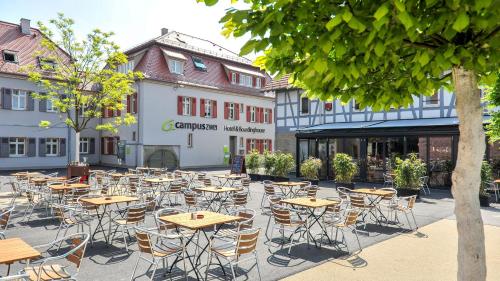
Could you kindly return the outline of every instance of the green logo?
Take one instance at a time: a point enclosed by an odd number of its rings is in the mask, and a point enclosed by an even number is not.
[[[162,128],[161,126],[162,131],[169,132],[175,130],[175,127],[174,120],[171,120],[167,119],[166,121],[162,123]]]

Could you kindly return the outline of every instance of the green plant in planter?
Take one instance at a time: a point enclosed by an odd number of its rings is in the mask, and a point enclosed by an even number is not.
[[[279,177],[287,177],[289,172],[292,171],[295,166],[295,163],[293,155],[289,153],[285,153],[281,152],[277,151],[279,152],[274,153],[275,160],[274,164],[273,175]]]
[[[403,160],[398,158],[396,160],[396,165],[394,170],[395,176],[394,182],[397,188],[402,188],[418,190],[422,187],[422,178],[426,173],[426,164],[420,159],[416,153],[409,154],[407,159]]]
[[[250,152],[250,153],[246,155],[245,163],[246,167],[249,171],[249,173],[253,173],[254,174],[258,173],[260,167],[261,161],[261,157],[260,153],[256,150],[255,149]]]
[[[319,159],[314,157],[310,157],[301,163],[300,168],[300,173],[305,179],[310,180],[318,180],[319,170],[321,169],[322,161]]]
[[[480,191],[480,195],[485,196],[489,196],[488,192],[486,191],[487,185],[491,183],[492,181],[492,167],[487,161],[482,161],[481,172],[480,174],[481,176]]]
[[[266,150],[263,155],[263,164],[266,176],[267,175],[272,175],[275,165],[276,159],[276,155]]]
[[[337,183],[351,183],[354,176],[358,172],[358,168],[357,164],[353,162],[352,157],[346,154],[342,153],[337,153],[334,158],[332,164],[335,174],[335,179]]]

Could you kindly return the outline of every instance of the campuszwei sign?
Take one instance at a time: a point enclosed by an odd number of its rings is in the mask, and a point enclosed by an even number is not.
[[[218,131],[218,125],[205,123],[185,122],[175,121],[171,119],[167,119],[162,123],[161,128],[162,131],[167,132],[173,131],[177,129],[182,129],[194,131],[196,130],[207,131]],[[265,133],[265,129],[262,129],[255,127],[248,126],[248,127],[236,125],[229,126],[225,125],[223,129],[224,131],[233,132],[239,132],[254,133],[252,134],[259,133]]]

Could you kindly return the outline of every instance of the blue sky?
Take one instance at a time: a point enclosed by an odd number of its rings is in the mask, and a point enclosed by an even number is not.
[[[14,0],[0,0],[0,20],[15,23],[19,23],[20,18],[27,18],[31,20],[34,27],[39,20],[47,24],[49,19],[56,17],[59,11],[75,20],[75,30],[78,36],[83,36],[93,29],[98,28],[104,31],[115,31],[114,41],[120,45],[123,50],[160,35],[160,29],[164,27],[213,41],[233,51],[238,52],[240,47],[245,43],[248,37],[240,38],[226,38],[220,34],[222,27],[218,20],[225,14],[225,9],[230,7],[230,0],[221,0],[216,6],[208,7],[201,3],[197,3],[196,0]]]

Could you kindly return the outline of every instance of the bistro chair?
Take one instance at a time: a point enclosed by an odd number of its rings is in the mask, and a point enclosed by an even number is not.
[[[343,199],[339,197],[327,197],[326,200],[334,201],[337,203],[334,205],[328,206],[325,211],[322,217],[323,221],[323,222],[327,222],[331,224],[339,222],[342,219],[343,215],[342,209],[343,203]]]
[[[357,232],[356,228],[357,220],[360,215],[360,211],[356,209],[350,209],[345,211],[347,212],[341,221],[324,221],[325,227],[331,227],[331,235],[333,238],[333,229],[336,229],[335,240],[337,240],[338,231],[342,232],[342,241],[346,246],[349,253],[350,253],[348,244],[345,238],[345,230],[347,229],[354,233],[359,247],[360,252],[362,249]],[[323,232],[322,235],[323,237]]]
[[[246,192],[235,192],[230,195],[230,199],[222,204],[222,206],[227,212],[231,212],[228,210],[236,210],[240,208],[246,208],[246,206],[248,202],[248,193]]]
[[[135,274],[140,261],[144,261],[148,263],[153,267],[153,271],[149,280],[153,280],[157,269],[160,262],[162,262],[164,268],[168,268],[168,257],[177,257],[181,256],[183,263],[186,280],[188,279],[187,275],[186,258],[186,248],[184,243],[176,238],[172,238],[157,232],[138,227],[135,227],[135,234],[139,249],[139,255],[130,280],[134,280]],[[152,241],[158,241],[155,243]]]
[[[355,208],[359,210],[360,212],[360,216],[362,216],[362,218],[364,229],[366,229],[366,222],[365,218],[370,214],[373,214],[373,209],[377,207],[375,205],[366,203],[366,196],[361,194],[359,194],[351,193],[349,196],[351,208]]]
[[[128,178],[127,191],[125,192],[129,195],[136,195],[139,189],[140,183],[140,178],[136,176],[133,176]]]
[[[9,225],[10,218],[11,218],[15,208],[15,204],[13,202],[8,208],[4,209],[0,209],[0,239],[5,239],[6,237],[6,232]]]
[[[349,195],[352,193],[352,189],[351,189],[344,187],[337,187],[337,191],[340,198],[342,199],[344,204],[348,207],[350,203],[350,199]]]
[[[28,204],[25,209],[24,214],[22,221],[26,220],[25,219],[29,222],[33,212],[35,208],[43,206],[46,202],[40,192],[30,189],[26,189],[25,191]],[[46,211],[48,214],[48,210],[46,207]]]
[[[418,225],[415,218],[413,210],[416,201],[417,195],[412,195],[414,196],[401,197],[397,198],[399,199],[397,204],[393,207],[393,209],[396,213],[396,219],[398,213],[403,213],[405,216],[407,220],[409,226],[411,230],[416,230],[418,229]],[[415,229],[412,228],[408,214],[411,214],[412,218],[415,225]]]
[[[44,245],[35,246],[34,249],[46,249],[42,254],[45,258],[37,260],[31,262],[30,265],[20,272],[20,274],[28,275],[28,280],[35,281],[64,280],[76,280],[80,269],[90,235],[83,233],[76,233]],[[63,260],[66,260],[73,266],[57,264]],[[64,245],[58,249],[55,254],[53,249],[62,245]]]
[[[392,176],[386,173],[383,173],[383,178],[384,180],[383,187],[388,187],[393,188],[394,186],[394,180]]]
[[[172,204],[171,196],[173,196],[175,204],[178,205],[178,198],[182,196],[183,192],[182,191],[183,186],[181,181],[175,181],[171,183],[168,189],[164,192],[168,201],[171,206]]]
[[[236,280],[236,277],[234,267],[243,262],[251,260],[255,260],[256,267],[259,275],[259,280],[262,280],[260,272],[257,254],[257,242],[260,229],[248,229],[246,230],[241,230],[233,240],[220,245],[214,245],[214,240],[210,241],[209,254],[205,276],[206,281],[208,277],[208,271],[210,267],[213,256],[227,260],[230,266],[233,280]],[[246,256],[250,256],[247,258],[242,258]]]
[[[162,208],[154,213],[155,223],[157,228],[160,233],[169,237],[170,238],[177,238],[182,240],[185,237],[193,235],[195,231],[188,229],[183,229],[172,223],[166,222],[161,220],[160,217],[174,215],[185,213],[185,211],[181,209],[177,208]]]
[[[230,227],[226,228],[220,229],[218,233],[213,238],[223,239],[229,237],[233,237],[233,238],[237,236],[238,232],[249,229],[253,228],[253,224],[256,214],[255,210],[251,209],[242,209],[240,210],[236,210],[229,213],[229,215],[236,216],[243,218],[244,219],[227,225]]]
[[[195,210],[193,211],[202,210],[206,210],[209,206],[209,202],[202,197],[203,196],[194,191],[188,190],[184,192],[184,197],[187,210],[189,212],[193,209]]]
[[[389,194],[381,197],[380,202],[377,204],[381,207],[382,207],[387,210],[387,218],[390,219],[393,211],[393,209],[397,204],[398,199],[397,194],[397,190],[393,188],[381,188],[380,190],[392,192]]]
[[[88,232],[90,235],[92,234],[91,225],[92,218],[85,213],[78,210],[71,206],[67,206],[59,204],[53,206],[53,210],[55,217],[59,220],[60,224],[54,240],[57,240],[62,229],[64,229],[63,237],[65,237],[69,229],[76,226],[76,233],[84,233],[85,231],[84,227],[88,227]],[[92,245],[93,243],[92,239],[91,241]]]
[[[272,196],[277,195],[273,183],[269,181],[264,181],[264,193],[261,200],[261,210],[264,210],[265,206],[265,200],[270,196]]]
[[[276,205],[280,205],[281,207],[281,201],[283,198],[282,196],[274,195],[270,195],[272,196],[268,196],[267,199],[269,203],[270,206]],[[273,216],[271,208],[269,208],[269,209],[261,213],[264,215],[269,215],[266,227],[265,234],[269,241],[268,232],[268,230]]]
[[[294,244],[294,238],[296,234],[302,231],[307,231],[307,221],[298,218],[294,215],[292,210],[283,206],[277,205],[272,205],[271,209],[274,219],[274,224],[271,231],[271,239],[273,238],[274,232],[276,228],[281,234],[282,244],[282,248],[285,241],[285,232],[291,233],[289,246],[288,251],[289,255]],[[300,239],[300,233],[299,236]]]
[[[116,226],[113,232],[113,236],[111,240],[112,242],[116,233],[120,228],[121,233],[125,246],[126,251],[128,252],[128,244],[126,239],[125,230],[130,237],[129,229],[139,225],[140,223],[144,223],[146,212],[147,206],[144,204],[139,204],[135,205],[129,206],[124,209],[116,211],[119,214],[114,217],[111,223]],[[125,212],[122,218],[122,215],[124,210]]]
[[[491,182],[489,183],[487,183],[485,190],[488,191],[489,191],[494,193],[496,202],[498,202],[500,190],[497,183]]]

